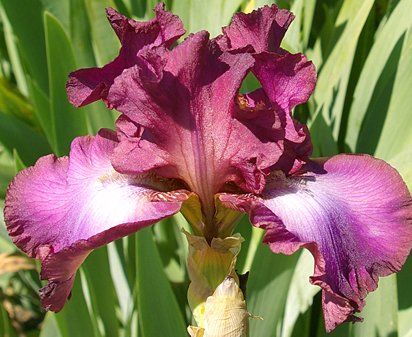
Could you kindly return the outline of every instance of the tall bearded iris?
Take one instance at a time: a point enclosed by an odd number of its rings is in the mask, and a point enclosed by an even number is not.
[[[181,211],[188,220],[197,236],[204,237],[207,243],[229,237],[242,213],[248,213],[252,224],[266,230],[265,241],[275,253],[291,254],[302,247],[309,249],[316,260],[311,282],[323,288],[323,308],[327,331],[341,322],[358,320],[353,314],[362,310],[367,293],[376,289],[378,278],[400,270],[412,246],[412,211],[410,194],[398,173],[385,162],[366,155],[339,155],[329,158],[309,160],[312,148],[308,129],[291,117],[291,110],[297,105],[306,102],[314,89],[316,80],[315,67],[301,54],[292,54],[280,48],[280,43],[293,17],[291,13],[273,6],[260,9],[249,14],[238,13],[220,36],[213,39],[204,31],[191,35],[176,47],[171,46],[185,33],[180,19],[157,5],[155,18],[148,22],[135,22],[108,8],[107,16],[122,45],[119,56],[102,68],[82,69],[71,73],[67,88],[70,101],[77,107],[102,99],[109,108],[116,108],[121,114],[116,123],[116,131],[102,130],[94,137],[80,137],[73,140],[69,157],[57,158],[51,155],[42,158],[32,167],[19,173],[9,187],[5,204],[5,218],[8,230],[16,245],[29,255],[41,260],[41,278],[50,281],[41,291],[42,304],[47,310],[60,311],[67,300],[78,268],[92,250]],[[246,94],[239,94],[241,83],[250,72],[260,81],[261,88]]]

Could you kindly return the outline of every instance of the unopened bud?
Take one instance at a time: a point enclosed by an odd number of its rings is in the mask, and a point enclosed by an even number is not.
[[[208,297],[205,305],[204,322],[204,332],[203,337],[247,337],[249,329],[249,319],[250,315],[247,310],[245,301],[241,290],[233,277],[229,276],[224,279],[224,280],[216,289],[212,296]]]
[[[188,291],[188,301],[198,326],[203,327],[203,321],[206,299],[213,294],[215,290],[228,274],[237,279],[237,276],[233,268],[242,243],[244,239],[238,234],[224,238],[214,238],[210,244],[209,244],[204,237],[192,235],[186,232],[185,233],[189,243],[188,270],[191,282]]]

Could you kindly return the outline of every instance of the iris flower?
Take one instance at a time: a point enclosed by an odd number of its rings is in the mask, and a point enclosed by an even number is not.
[[[263,241],[276,253],[291,254],[304,246],[313,254],[315,266],[310,282],[322,288],[322,303],[327,331],[346,321],[359,320],[354,314],[362,310],[366,295],[377,288],[378,278],[399,271],[410,251],[412,243],[412,217],[411,196],[397,171],[381,160],[365,155],[340,154],[330,158],[310,159],[312,147],[308,128],[291,117],[291,109],[309,99],[316,82],[315,66],[302,54],[291,54],[280,47],[281,40],[294,17],[289,11],[267,6],[248,14],[238,13],[218,37],[211,39],[205,30],[192,35],[174,47],[176,41],[186,33],[179,18],[164,10],[161,4],[155,8],[155,18],[147,22],[138,22],[127,18],[112,9],[107,9],[107,17],[122,45],[119,55],[115,60],[101,68],[81,69],[70,74],[67,89],[70,102],[78,107],[100,100],[121,113],[116,123],[116,131],[104,129],[95,136],[77,137],[72,143],[69,156],[60,158],[50,155],[39,159],[35,165],[19,173],[9,187],[5,204],[5,218],[10,235],[18,247],[30,256],[41,260],[41,277],[49,282],[41,291],[42,306],[53,311],[59,311],[68,299],[78,268],[94,249],[153,224],[180,211],[189,221],[195,234],[208,240],[230,236],[243,213],[248,213],[252,224],[266,231]],[[262,87],[250,93],[239,93],[242,82],[248,74],[254,74]]]

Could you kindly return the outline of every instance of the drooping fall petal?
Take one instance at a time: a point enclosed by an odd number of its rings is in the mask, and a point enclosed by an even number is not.
[[[51,155],[39,159],[36,165],[19,173],[9,187],[5,203],[5,219],[9,233],[18,247],[31,256],[40,259],[42,265],[41,278],[50,281],[41,291],[43,305],[47,310],[60,311],[69,296],[77,269],[91,251],[96,248],[154,223],[179,211],[182,203],[189,195],[183,191],[171,191],[169,184],[150,175],[142,176],[129,176],[120,174],[111,167],[110,159],[117,141],[112,133],[104,130],[95,137],[83,137],[73,140],[70,157],[56,158]]]
[[[111,8],[107,8],[107,17],[122,45],[119,55],[115,60],[101,68],[90,68],[78,70],[70,74],[70,78],[67,84],[67,90],[69,99],[72,104],[78,107],[88,104],[100,99],[105,100],[109,89],[115,78],[121,74],[123,70],[133,66],[137,63],[142,61],[139,57],[140,53],[153,47],[160,46],[170,47],[177,39],[185,33],[182,23],[178,17],[169,12],[165,11],[163,4],[158,4],[155,9],[156,17],[150,21],[144,22],[137,22],[122,15]]]
[[[410,251],[412,244],[412,201],[408,190],[398,173],[385,162],[368,156],[354,155],[339,155],[322,162],[314,163],[304,172],[298,175],[287,177],[282,173],[274,173],[261,196],[253,198],[244,196],[222,195],[221,200],[227,205],[249,211],[253,225],[266,229],[265,241],[275,253],[291,254],[301,247],[307,247],[315,257],[315,272],[311,279],[312,284],[320,285],[323,289],[323,306],[326,329],[330,331],[343,321],[359,319],[354,314],[362,310],[367,293],[376,289],[378,278],[399,271]]]

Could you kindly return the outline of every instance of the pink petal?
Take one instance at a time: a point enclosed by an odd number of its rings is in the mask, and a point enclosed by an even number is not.
[[[156,222],[179,211],[182,203],[188,196],[187,192],[181,191],[161,192],[171,190],[166,182],[158,180],[153,175],[141,176],[128,176],[116,172],[110,164],[110,158],[117,143],[113,134],[103,130],[95,137],[83,137],[73,140],[70,157],[56,158],[51,155],[39,159],[35,166],[29,168],[18,174],[9,187],[5,203],[5,219],[9,233],[17,246],[29,255],[41,259],[42,269],[41,278],[49,280],[49,284],[42,290],[42,300],[45,308],[55,311],[61,310],[69,295],[77,269],[90,252],[94,249]]]
[[[234,55],[222,52],[214,41],[210,41],[206,31],[191,36],[171,51],[163,50],[152,50],[144,55],[150,66],[137,66],[124,71],[111,88],[108,97],[110,104],[125,115],[118,123],[118,127],[122,141],[116,150],[113,163],[116,169],[122,172],[137,173],[155,168],[160,175],[182,179],[201,199],[204,213],[212,219],[214,214],[214,194],[228,182],[234,182],[243,188],[253,191],[259,191],[264,187],[265,171],[276,163],[281,154],[284,135],[278,116],[263,106],[255,109],[242,103],[238,91],[241,83],[254,62],[250,55]],[[143,161],[142,165],[133,165],[137,160]],[[125,137],[129,132],[129,139]]]
[[[261,112],[259,116],[254,120],[262,126],[267,125],[272,125],[270,119],[275,118],[280,121],[283,136],[273,130],[268,130],[272,135],[278,139],[283,138],[283,151],[281,156],[276,163],[270,168],[273,170],[281,170],[287,174],[292,174],[300,169],[307,161],[312,152],[312,144],[308,128],[303,124],[294,119],[289,112],[270,100],[264,89],[260,88],[250,93],[243,95],[248,105],[258,111],[260,107],[264,106],[267,110]],[[253,115],[248,110],[248,116]],[[258,133],[262,134],[262,130]]]
[[[70,102],[77,107],[86,105],[100,99],[105,100],[109,89],[115,78],[121,74],[123,70],[133,66],[143,60],[139,60],[139,55],[144,51],[151,48],[159,46],[164,46],[168,48],[181,36],[185,33],[182,23],[178,17],[164,10],[164,4],[158,4],[155,9],[156,17],[148,22],[137,22],[122,15],[111,8],[107,8],[107,16],[122,45],[119,55],[115,60],[101,68],[93,68],[81,69],[70,74],[70,78],[66,86]]]
[[[288,27],[294,18],[293,14],[286,10],[279,10],[275,4],[270,7],[266,6],[256,10],[249,14],[239,13],[234,16],[230,25],[223,30],[223,35],[219,36],[216,40],[223,50],[228,50],[233,53],[253,55],[255,62],[252,71],[261,84],[265,95],[259,92],[259,96],[265,96],[284,123],[285,133],[284,152],[274,169],[280,169],[287,173],[295,173],[307,161],[312,149],[309,133],[306,127],[292,118],[291,111],[294,107],[307,101],[315,88],[316,80],[316,71],[314,65],[301,54],[291,54],[280,48],[281,41]]]
[[[329,332],[342,322],[359,320],[354,314],[362,310],[367,293],[376,289],[378,278],[399,271],[409,253],[412,246],[412,201],[408,190],[398,173],[386,163],[369,156],[352,155],[339,155],[313,165],[304,172],[287,178],[281,173],[273,173],[271,179],[262,195],[253,199],[235,195],[222,195],[221,200],[228,206],[249,211],[253,225],[266,229],[265,241],[275,253],[291,254],[301,247],[307,247],[315,257],[315,272],[310,281],[323,288],[323,308],[326,328]]]
[[[262,85],[262,86],[272,103],[276,104],[284,110],[288,112],[294,107],[307,101],[311,95],[315,87],[316,81],[316,70],[312,62],[308,61],[303,54],[291,54],[287,53],[283,55],[279,56],[275,54],[266,53],[262,53],[258,55],[255,55],[256,61],[254,72],[255,75]]]
[[[264,51],[279,52],[280,48],[280,44],[285,34],[287,29],[294,18],[293,14],[286,10],[280,9],[275,5],[269,6],[265,6],[256,10],[248,14],[242,13],[238,13],[233,16],[231,24],[223,29],[223,36],[218,43],[225,43],[229,50],[242,49],[247,47],[251,47],[255,53],[260,53]]]

